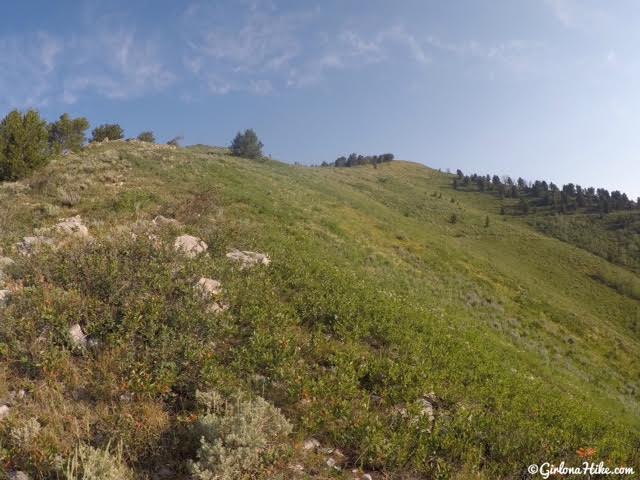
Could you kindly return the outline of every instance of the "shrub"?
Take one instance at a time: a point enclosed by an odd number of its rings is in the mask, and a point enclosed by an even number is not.
[[[155,143],[155,137],[152,131],[145,131],[141,133],[140,133],[137,138],[139,141],[151,143]]]
[[[65,480],[127,480],[133,478],[132,472],[127,467],[122,459],[122,447],[121,443],[114,452],[110,452],[109,444],[103,449],[98,449],[81,443],[76,450],[74,455],[68,463],[64,476]]]
[[[0,124],[0,180],[16,180],[24,177],[37,168],[46,164],[50,156],[48,141],[48,132],[46,123],[35,110],[30,110],[23,114],[15,109],[5,117]]]
[[[254,130],[252,129],[247,129],[244,133],[238,132],[231,145],[231,150],[233,155],[246,158],[258,159],[262,157],[262,150],[263,144],[258,138]]]
[[[124,138],[124,132],[120,125],[116,124],[104,124],[95,128],[92,132],[91,142],[100,142],[106,139],[111,140],[116,140]]]
[[[48,125],[49,133],[49,142],[53,151],[59,153],[65,150],[77,151],[80,150],[85,140],[85,132],[90,126],[88,120],[83,117],[73,119],[66,113],[59,117],[58,121],[52,123]]]
[[[452,213],[449,218],[449,223],[454,224],[456,224],[458,221],[458,217],[456,213]]]
[[[180,146],[180,142],[184,139],[183,138],[182,136],[177,136],[168,141],[167,144],[173,146],[178,147]]]
[[[197,397],[200,402],[206,405],[208,412],[199,422],[198,431],[201,437],[201,444],[198,454],[198,461],[191,465],[194,478],[201,480],[212,480],[221,479],[230,480],[254,478],[262,466],[273,461],[279,456],[282,442],[292,429],[291,425],[278,409],[260,397],[248,400],[237,397],[226,403],[216,392],[198,393]]]

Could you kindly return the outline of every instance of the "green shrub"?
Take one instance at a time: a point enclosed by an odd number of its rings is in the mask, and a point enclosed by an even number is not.
[[[14,110],[5,117],[0,124],[0,180],[15,180],[25,177],[32,171],[46,164],[50,156],[48,141],[48,132],[46,123],[35,110],[30,110],[23,114],[19,110]]]
[[[120,125],[116,124],[104,124],[97,127],[92,131],[92,135],[91,142],[100,142],[106,140],[104,139],[115,140],[122,139],[124,136],[124,132]]]
[[[292,430],[291,425],[278,409],[260,397],[248,400],[237,397],[226,403],[216,392],[198,393],[196,398],[207,406],[208,413],[200,420],[197,430],[201,437],[201,444],[198,454],[198,461],[192,464],[192,472],[195,478],[201,480],[212,480],[221,479],[230,480],[254,478],[263,466],[274,461],[280,455],[282,441]]]
[[[233,155],[246,158],[258,159],[262,157],[262,150],[263,144],[258,138],[254,130],[248,128],[244,133],[238,132],[231,145],[231,150]]]
[[[137,140],[144,142],[153,143],[155,143],[155,137],[152,131],[144,131],[138,135]]]

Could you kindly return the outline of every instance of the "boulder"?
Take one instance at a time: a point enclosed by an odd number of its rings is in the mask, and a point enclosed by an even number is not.
[[[12,471],[8,473],[8,479],[11,480],[30,480],[30,479],[29,475],[22,471]]]
[[[10,408],[8,405],[4,404],[2,405],[0,405],[0,420],[8,416],[10,412]]]
[[[320,442],[314,438],[309,438],[304,442],[303,446],[304,450],[311,450],[316,449],[320,447]]]
[[[198,255],[206,251],[208,247],[204,241],[197,237],[189,235],[182,235],[177,237],[174,243],[174,250],[190,258],[194,258]]]
[[[170,218],[165,217],[161,215],[157,215],[153,220],[152,223],[156,226],[163,227],[168,226],[172,226],[176,227],[180,226],[180,221],[179,223],[176,219]]]
[[[60,219],[60,221],[55,227],[58,232],[67,235],[74,235],[85,238],[89,237],[89,233],[88,228],[84,225],[80,216],[76,214],[76,216],[64,219]]]
[[[80,325],[76,323],[69,328],[69,335],[74,346],[79,347],[87,347],[87,338]]]
[[[20,254],[24,256],[30,256],[34,254],[40,246],[45,245],[53,245],[53,240],[50,238],[42,236],[27,236],[17,243],[17,249]]]
[[[257,265],[261,265],[268,266],[271,262],[270,258],[265,254],[256,252],[248,251],[241,251],[237,249],[233,249],[233,250],[227,253],[226,257],[236,262],[240,262],[241,269],[250,268]]]
[[[216,280],[209,278],[202,277],[197,283],[195,287],[201,293],[204,298],[213,298],[219,295],[222,291],[222,286],[220,282]]]
[[[207,310],[209,313],[218,314],[222,313],[230,308],[229,304],[226,303],[221,301],[216,301],[218,302],[214,302],[208,306]]]
[[[7,303],[11,294],[10,290],[5,289],[1,289],[3,290],[0,290],[0,307],[4,307]]]

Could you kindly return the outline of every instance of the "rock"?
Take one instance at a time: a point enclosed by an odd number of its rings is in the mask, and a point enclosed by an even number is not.
[[[230,308],[229,304],[226,303],[221,301],[216,301],[218,302],[214,302],[207,307],[207,312],[215,314],[219,314],[222,313]]]
[[[366,480],[373,480],[372,476],[369,474],[367,473],[363,475],[363,479]]]
[[[90,236],[89,233],[88,228],[83,224],[80,216],[76,214],[76,216],[64,219],[61,219],[59,223],[55,227],[58,232],[63,234],[70,235],[74,235],[85,238]]]
[[[1,289],[3,290],[0,290],[0,307],[5,307],[9,299],[11,293],[10,290],[5,289]]]
[[[46,245],[52,245],[53,243],[52,239],[42,236],[27,236],[29,237],[24,237],[21,241],[17,243],[17,249],[20,254],[24,256],[30,256],[34,254],[37,250],[39,246]]]
[[[208,247],[204,241],[197,237],[189,235],[182,235],[177,237],[174,243],[174,249],[178,252],[190,258],[195,258],[197,255],[206,251]]]
[[[87,338],[80,325],[76,323],[69,328],[69,335],[74,346],[79,347],[86,347],[87,343]]]
[[[306,450],[310,450],[318,448],[320,446],[320,442],[314,438],[308,438],[304,443],[303,448]]]
[[[328,457],[326,461],[327,466],[336,470],[341,470],[341,468],[337,465],[337,461],[332,457]]]
[[[216,280],[209,278],[202,277],[197,283],[196,287],[200,292],[204,298],[214,298],[222,292],[222,286],[220,282]]]
[[[30,479],[29,475],[22,471],[10,471],[8,475],[8,479],[11,480],[30,480]]]
[[[8,405],[4,404],[2,405],[0,405],[0,420],[5,418],[9,415],[10,411],[10,407]]]
[[[303,472],[304,470],[304,469],[303,465],[299,464],[291,464],[293,465],[289,465],[289,468],[294,471],[299,472]]]
[[[246,251],[242,251],[235,249],[226,254],[226,257],[234,261],[241,263],[241,269],[248,268],[258,265],[263,265],[268,266],[271,262],[270,258],[265,254],[256,252]]]
[[[0,257],[0,270],[1,270],[14,264],[16,263],[10,258],[8,257]]]
[[[179,223],[176,219],[170,218],[165,217],[161,215],[157,215],[153,220],[152,223],[156,226],[164,227],[165,226],[173,226],[177,227],[180,226],[180,221]]]
[[[432,403],[424,397],[417,400],[420,408],[420,416],[427,416],[429,422],[433,422],[435,418],[434,411],[434,407]]]

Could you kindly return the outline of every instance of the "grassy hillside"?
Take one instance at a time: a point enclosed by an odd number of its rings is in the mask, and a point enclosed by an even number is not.
[[[346,169],[294,167],[273,161],[259,162],[230,157],[223,150],[204,147],[181,149],[112,141],[56,160],[25,182],[0,185],[0,246],[16,263],[6,268],[9,300],[0,313],[0,398],[25,397],[5,402],[12,409],[0,422],[0,457],[7,470],[22,470],[37,478],[56,478],[82,449],[121,445],[123,460],[137,478],[190,478],[188,460],[196,460],[199,448],[198,423],[206,414],[195,392],[214,391],[229,403],[241,392],[247,398],[262,397],[280,409],[294,430],[260,467],[264,478],[363,478],[365,472],[376,478],[523,478],[528,464],[552,461],[578,464],[577,449],[592,447],[607,465],[640,465],[640,277],[586,251],[540,233],[521,220],[499,215],[498,200],[483,194],[453,190],[449,176],[414,163],[400,161]],[[226,312],[211,313],[194,285],[202,276],[220,280]],[[272,264],[242,269],[225,254],[234,248],[268,253]],[[209,244],[207,253],[189,258],[174,252],[175,237],[191,233]],[[84,240],[51,232],[52,225],[79,214],[92,238]],[[18,254],[15,243],[34,234],[53,239],[29,257]],[[78,323],[91,341],[80,349],[70,336],[69,327]],[[179,224],[153,225],[155,215],[176,219]],[[321,445],[308,449],[311,436]]]

